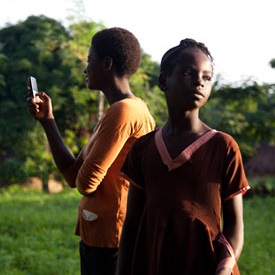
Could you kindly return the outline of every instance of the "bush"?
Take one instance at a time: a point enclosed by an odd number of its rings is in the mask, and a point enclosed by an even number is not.
[[[247,194],[248,197],[252,197],[255,196],[259,197],[271,196],[275,196],[275,177],[268,176],[264,176],[262,177],[257,177],[249,178],[249,184],[251,187],[251,189]]]

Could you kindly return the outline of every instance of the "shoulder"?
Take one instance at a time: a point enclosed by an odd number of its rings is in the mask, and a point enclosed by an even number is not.
[[[213,148],[214,148],[220,152],[224,152],[227,155],[232,155],[241,154],[239,146],[236,140],[229,134],[218,130],[212,141],[213,143]]]
[[[155,125],[154,120],[147,107],[146,103],[142,100],[138,98],[131,98],[118,101],[112,104],[106,112],[101,121],[101,128],[106,130],[116,132],[118,136],[122,133],[126,134],[130,136],[134,135],[134,136],[138,137],[154,129]]]
[[[147,106],[145,102],[141,99],[137,97],[132,97],[134,98],[129,98],[121,100],[118,101],[114,103],[110,106],[109,110],[116,111],[128,111],[133,112],[133,110],[143,108],[147,108]]]
[[[138,139],[140,143],[141,142],[144,142],[154,139],[155,135],[159,128],[156,129],[144,135]]]
[[[150,142],[155,142],[155,133],[156,133],[158,129],[156,129],[140,137],[136,140],[134,144],[136,148],[137,147],[145,147],[148,143],[148,145],[152,143]]]
[[[108,117],[117,117],[124,118],[128,120],[136,118],[139,118],[144,115],[145,116],[149,116],[150,114],[147,105],[142,99],[138,98],[130,98],[128,99],[124,99],[116,102],[111,105],[107,111],[105,116]]]
[[[154,130],[150,132],[146,134],[145,134],[137,139],[133,144],[129,152],[129,158],[133,158],[134,159],[139,158],[143,158],[144,154],[146,154],[152,150],[155,146],[155,134],[157,130]]]
[[[113,123],[123,125],[128,125],[133,128],[137,129],[142,128],[148,128],[147,132],[155,127],[155,123],[153,118],[148,108],[146,103],[140,98],[135,97],[118,101],[112,104],[108,110],[103,118],[105,123]]]
[[[215,142],[219,142],[224,144],[225,145],[229,146],[231,145],[238,146],[238,145],[235,139],[229,134],[221,131],[217,131],[214,138],[215,140]]]

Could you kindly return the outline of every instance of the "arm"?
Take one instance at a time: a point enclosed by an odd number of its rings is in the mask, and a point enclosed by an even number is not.
[[[243,210],[243,201],[242,196],[249,188],[248,182],[245,173],[240,150],[238,144],[231,136],[223,135],[226,141],[227,153],[225,166],[225,171],[222,188],[222,194],[223,202],[222,206],[223,210],[223,235],[225,240],[222,239],[219,243],[219,247],[220,251],[218,252],[219,258],[218,257],[219,264],[216,273],[216,275],[221,275],[231,274],[232,268],[237,269],[236,263],[240,257],[244,242],[244,233]],[[233,257],[231,257],[230,251],[231,249]],[[217,272],[219,267],[221,272]]]
[[[223,220],[224,218],[223,234],[231,246],[233,250],[235,256],[236,262],[239,258],[243,247],[244,239],[244,234],[243,211],[243,206],[242,195],[241,193],[228,200],[223,203]],[[224,245],[221,245],[220,257],[220,261],[228,257],[230,257],[230,253]],[[225,266],[221,269],[217,270],[216,275],[227,274],[231,274],[232,268]]]
[[[93,140],[87,148],[87,154],[77,176],[76,183],[78,190],[82,195],[87,196],[92,195],[97,189],[106,175],[111,165],[113,164],[117,157],[121,152],[127,141],[132,134],[132,124],[134,120],[131,115],[132,113],[128,107],[119,102],[112,105],[100,122],[93,136]],[[122,159],[117,162],[122,161]]]
[[[50,97],[44,93],[38,93],[39,99],[40,97],[40,102],[36,103],[32,97],[27,100],[30,113],[34,118],[40,122],[44,130],[48,140],[54,160],[58,168],[61,173],[74,163],[75,159],[65,145],[59,131],[54,118],[51,101]]]
[[[127,275],[131,274],[131,269],[136,240],[138,233],[140,221],[144,210],[145,202],[145,198],[144,191],[131,184],[129,189],[127,207],[127,212],[125,221],[123,226],[121,239],[120,244],[118,260],[117,269],[117,275]]]
[[[223,207],[224,225],[223,229],[223,233],[224,235],[231,245],[235,254],[236,262],[239,258],[243,247],[244,239],[244,234],[243,211],[243,205],[242,194],[238,194],[231,199],[225,202],[224,201]]]

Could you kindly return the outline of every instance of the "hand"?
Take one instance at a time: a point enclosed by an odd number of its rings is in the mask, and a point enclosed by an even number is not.
[[[53,113],[51,99],[47,94],[43,92],[40,92],[36,94],[36,98],[33,98],[29,96],[27,99],[27,105],[29,109],[30,114],[37,120],[41,122],[44,120],[48,119],[52,119],[54,118]],[[37,96],[39,99],[41,100],[37,100]]]

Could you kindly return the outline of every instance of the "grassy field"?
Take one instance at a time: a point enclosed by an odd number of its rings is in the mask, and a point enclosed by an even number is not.
[[[69,190],[56,194],[45,194],[37,190],[24,190],[21,188],[13,187],[8,190],[2,190],[0,196],[0,274],[7,275],[72,275],[79,274],[79,261],[78,246],[79,238],[74,235],[74,230],[78,203],[80,197],[76,191]]]
[[[38,190],[25,190],[15,185],[10,188],[1,190],[0,195],[0,275],[79,275],[78,237],[74,235],[77,207],[80,197],[76,190],[66,190],[57,194],[45,194]],[[244,200],[245,238],[245,244],[239,264],[242,275],[275,275],[275,238],[274,234],[275,230],[275,197],[254,197]]]
[[[275,214],[275,197],[266,197],[264,198],[254,197],[244,200],[244,211],[245,233],[245,243],[239,263],[240,270],[242,275],[275,275]]]

